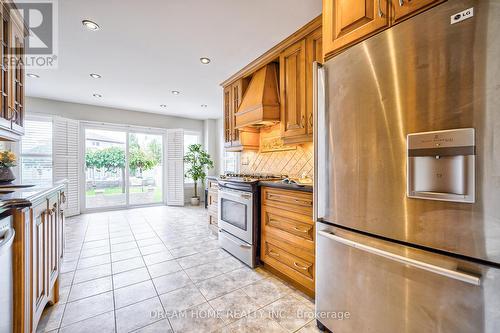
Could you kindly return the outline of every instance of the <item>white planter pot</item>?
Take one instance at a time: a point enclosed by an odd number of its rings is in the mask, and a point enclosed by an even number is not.
[[[200,203],[200,198],[198,197],[192,197],[191,200],[191,205],[194,206],[198,206]]]

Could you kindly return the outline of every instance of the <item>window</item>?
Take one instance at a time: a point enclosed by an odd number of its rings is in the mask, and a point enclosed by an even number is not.
[[[36,119],[27,119],[25,122],[25,135],[22,137],[20,151],[20,166],[21,182],[24,184],[31,184],[38,185],[51,183],[53,178],[52,147],[52,121],[49,119],[38,118]]]
[[[186,154],[188,150],[188,146],[192,144],[196,144],[200,143],[200,134],[196,132],[184,132],[184,155]],[[192,179],[188,177],[185,177],[184,182],[189,184],[193,184],[194,183]],[[189,169],[189,165],[187,162],[185,165],[185,170]]]
[[[224,173],[230,172],[233,173],[239,173],[240,157],[240,153],[238,152],[229,152],[225,151],[224,154]]]

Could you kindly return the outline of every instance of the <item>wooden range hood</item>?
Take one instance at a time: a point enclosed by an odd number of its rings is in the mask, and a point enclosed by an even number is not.
[[[259,70],[254,74],[246,91],[243,97],[242,103],[235,114],[235,128],[252,127],[262,127],[274,125],[280,121],[280,106],[279,89],[277,75],[276,64],[270,63]]]

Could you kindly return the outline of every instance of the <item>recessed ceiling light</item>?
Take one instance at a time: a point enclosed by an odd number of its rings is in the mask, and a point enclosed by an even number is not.
[[[202,57],[201,59],[200,57],[200,62],[203,64],[209,64],[211,61],[212,60],[206,57]]]
[[[100,29],[100,26],[96,23],[90,20],[83,20],[82,23],[88,30],[92,31],[96,31]]]
[[[172,94],[177,95],[181,94],[180,93],[180,91],[173,90],[172,93]]]
[[[30,73],[26,74],[28,77],[33,78],[40,78],[40,76],[36,74]]]
[[[164,104],[161,104],[160,107],[165,108],[168,106]]]
[[[102,98],[102,95],[97,93],[94,93],[93,96],[97,98]]]
[[[95,73],[91,73],[90,76],[91,77],[95,79],[98,79],[102,77],[101,75]]]
[[[206,108],[209,107],[205,104],[202,104],[201,106],[202,108]]]

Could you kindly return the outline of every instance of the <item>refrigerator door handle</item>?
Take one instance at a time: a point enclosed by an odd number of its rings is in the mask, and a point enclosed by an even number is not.
[[[332,240],[357,249],[376,255],[383,257],[387,259],[430,272],[453,279],[457,280],[476,286],[481,286],[481,278],[479,277],[455,270],[452,270],[403,256],[396,254],[357,242],[338,236],[330,232],[318,231],[318,234]]]
[[[321,141],[323,138],[325,122],[325,106],[326,102],[325,85],[325,73],[322,65],[315,61],[313,64],[313,127],[314,145],[313,143],[314,151],[314,179],[313,204],[313,217],[315,221],[318,216],[318,198],[326,192],[324,187],[318,179],[323,178],[319,173],[319,169],[318,168],[321,163],[325,163],[323,153],[325,148]],[[320,188],[317,186],[323,186]]]

